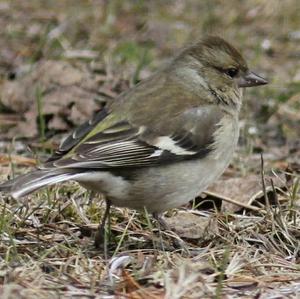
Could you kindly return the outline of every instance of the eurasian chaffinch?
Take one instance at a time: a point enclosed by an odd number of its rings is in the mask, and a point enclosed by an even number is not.
[[[111,107],[104,109],[91,120],[78,127],[65,139],[52,157],[39,169],[20,176],[1,185],[0,190],[9,192],[17,199],[45,186],[73,179],[86,188],[104,194],[107,199],[107,209],[95,243],[99,246],[110,204],[141,210],[145,208],[156,216],[164,211],[184,204],[198,195],[220,176],[227,167],[231,159],[238,140],[239,132],[238,118],[242,100],[242,88],[266,84],[266,80],[250,71],[244,59],[236,49],[220,37],[207,37],[186,48],[165,67],[153,75],[117,97]]]

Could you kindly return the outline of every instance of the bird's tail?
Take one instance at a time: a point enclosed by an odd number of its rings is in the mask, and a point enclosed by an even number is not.
[[[71,169],[40,169],[42,170],[37,170],[17,177],[17,178],[10,180],[0,185],[0,191],[6,192],[11,194],[16,199],[27,195],[47,185],[50,185],[69,180],[75,180],[85,174],[83,173],[78,173]]]

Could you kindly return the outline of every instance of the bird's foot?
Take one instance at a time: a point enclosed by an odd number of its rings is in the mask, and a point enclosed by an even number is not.
[[[173,231],[171,229],[167,222],[164,219],[161,214],[155,213],[153,213],[153,218],[157,221],[159,225],[159,229],[160,239],[161,245],[160,243],[162,250],[165,247],[162,241],[162,231],[163,231],[169,235],[172,239],[172,241],[174,249],[181,250],[185,253],[187,253],[189,252],[187,244]]]

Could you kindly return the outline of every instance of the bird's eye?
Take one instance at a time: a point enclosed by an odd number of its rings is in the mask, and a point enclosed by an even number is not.
[[[228,68],[230,69],[226,69],[225,72],[226,74],[232,78],[236,77],[238,73],[238,69],[234,68]]]

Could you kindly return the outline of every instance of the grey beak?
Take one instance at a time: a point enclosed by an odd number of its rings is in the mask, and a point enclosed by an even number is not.
[[[238,87],[250,87],[262,85],[268,84],[268,81],[265,79],[254,73],[249,71],[244,75],[241,76],[238,80]]]

